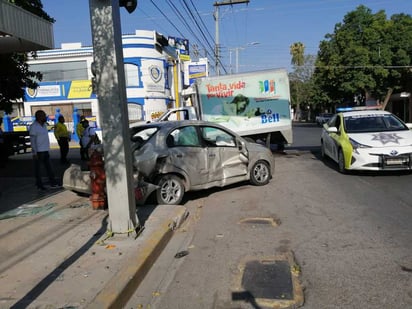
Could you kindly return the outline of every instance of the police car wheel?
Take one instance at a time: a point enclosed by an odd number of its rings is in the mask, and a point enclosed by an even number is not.
[[[325,147],[323,141],[321,143],[321,158],[324,159],[326,158]]]
[[[344,155],[342,149],[339,149],[338,158],[338,168],[340,173],[345,174],[347,172],[345,166],[345,162]]]

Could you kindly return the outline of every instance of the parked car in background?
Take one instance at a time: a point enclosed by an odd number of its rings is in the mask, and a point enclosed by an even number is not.
[[[315,117],[315,121],[317,124],[317,125],[321,126],[325,123],[326,123],[332,118],[333,114],[331,113],[322,113]]]
[[[155,122],[136,126],[131,128],[132,149],[133,153],[135,173],[145,182],[157,186],[156,192],[157,202],[161,204],[180,204],[184,195],[188,191],[205,189],[213,187],[221,187],[248,180],[254,185],[266,185],[273,175],[275,166],[274,157],[270,150],[264,146],[253,142],[249,142],[230,130],[217,124],[203,121],[194,121],[187,120],[183,121]]]
[[[329,157],[334,161],[338,163],[338,169],[342,174],[349,170],[370,170],[374,171],[393,170],[412,170],[412,124],[406,124],[401,120],[390,112],[379,110],[360,110],[347,108],[345,111],[339,112],[326,124],[322,130],[321,137],[321,151],[322,157]]]

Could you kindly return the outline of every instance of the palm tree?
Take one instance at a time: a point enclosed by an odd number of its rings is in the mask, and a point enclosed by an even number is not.
[[[305,47],[303,43],[301,42],[295,42],[297,43],[293,43],[290,47],[290,53],[292,56],[291,63],[296,66],[302,66],[304,63],[304,53]]]
[[[291,64],[295,66],[302,66],[304,63],[304,58],[305,60],[304,53],[305,47],[303,43],[301,42],[294,42],[290,47],[290,54],[292,55]],[[297,90],[296,97],[296,110],[294,116],[297,120],[296,116],[300,114],[300,109],[299,90],[299,86],[298,88],[299,81],[296,81],[296,92]]]

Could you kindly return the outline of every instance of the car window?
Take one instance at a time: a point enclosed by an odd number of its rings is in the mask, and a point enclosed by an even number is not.
[[[187,127],[183,127],[176,129],[170,133],[171,134],[167,137],[166,142],[169,147],[174,146],[194,146],[199,147],[201,146],[196,128],[197,127],[191,126],[185,126]]]
[[[131,138],[132,142],[134,142],[140,144],[139,146],[143,145],[146,141],[150,139],[158,130],[159,129],[155,127],[152,127],[148,128],[132,128],[131,131]]]
[[[327,123],[328,126],[331,127],[335,127],[335,126],[337,115],[335,114]]]
[[[358,133],[375,132],[388,131],[409,130],[399,119],[394,116],[390,114],[378,115],[371,114],[369,115],[356,115],[345,117],[345,126],[346,132],[351,133]]]
[[[203,126],[202,128],[201,126],[201,134],[202,138],[205,142],[206,145],[213,147],[235,147],[236,145],[235,137],[228,133],[218,128],[212,127]]]

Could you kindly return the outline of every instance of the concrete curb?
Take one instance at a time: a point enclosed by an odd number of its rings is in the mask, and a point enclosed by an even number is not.
[[[145,224],[145,229],[139,237],[143,238],[141,244],[136,247],[136,251],[113,277],[109,280],[105,286],[96,296],[86,308],[121,308],[125,306],[132,295],[144,278],[172,236],[175,229],[178,228],[188,215],[187,209],[183,206],[158,205]]]

